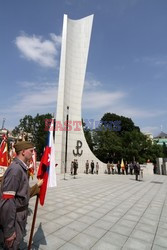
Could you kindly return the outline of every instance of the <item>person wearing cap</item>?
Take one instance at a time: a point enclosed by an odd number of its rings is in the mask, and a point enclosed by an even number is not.
[[[11,164],[7,169],[3,177],[3,181],[1,186],[0,205],[0,224],[2,228],[4,240],[4,249],[10,249],[17,250],[23,237],[25,229],[28,211],[28,206],[30,195],[29,181],[27,173],[28,167],[27,165],[33,154],[34,145],[32,142],[22,141],[14,145],[16,153],[16,157]],[[42,183],[40,180],[37,184],[41,187]]]

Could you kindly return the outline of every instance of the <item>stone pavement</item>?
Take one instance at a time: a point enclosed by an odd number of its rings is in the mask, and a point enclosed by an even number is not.
[[[130,175],[109,175],[105,174],[95,175],[78,174],[76,179],[67,174],[66,176],[68,180],[63,180],[63,175],[59,175],[58,186],[55,188],[48,189],[44,207],[39,206],[33,240],[33,244],[32,249],[63,250],[78,250],[82,249],[103,250],[136,249],[140,250],[149,249],[158,250],[163,249],[167,249],[167,176],[151,175],[144,176],[144,179],[140,181],[135,181],[135,177]],[[32,219],[32,214],[28,217],[27,234],[24,239],[21,249],[27,249],[27,245]],[[34,210],[35,197],[30,200],[30,209]]]

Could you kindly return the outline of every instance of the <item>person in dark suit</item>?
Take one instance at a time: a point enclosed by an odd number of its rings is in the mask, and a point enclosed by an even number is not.
[[[94,161],[92,159],[91,166],[91,174],[94,174]]]
[[[138,181],[138,177],[140,174],[140,165],[137,161],[137,164],[135,161],[133,166],[134,168],[134,173],[136,177],[136,181]]]

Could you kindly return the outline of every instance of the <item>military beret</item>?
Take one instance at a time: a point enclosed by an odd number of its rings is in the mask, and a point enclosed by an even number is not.
[[[17,143],[14,145],[14,147],[16,152],[18,152],[22,150],[25,150],[30,148],[34,148],[34,144],[32,142],[26,141],[21,141]]]

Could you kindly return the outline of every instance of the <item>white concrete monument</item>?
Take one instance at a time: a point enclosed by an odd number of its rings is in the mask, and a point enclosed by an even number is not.
[[[87,62],[90,39],[93,19],[93,15],[88,16],[79,20],[73,20],[69,19],[67,15],[64,15],[61,54],[60,65],[59,80],[57,104],[56,123],[57,124],[56,129],[55,135],[56,149],[56,160],[58,164],[57,173],[64,173],[65,168],[69,174],[71,166],[71,161],[77,158],[79,166],[78,172],[84,172],[86,160],[89,160],[89,164],[93,160],[96,166],[96,162],[98,162],[100,167],[98,172],[104,172],[105,164],[99,161],[94,155],[91,151],[86,141],[82,127],[81,120],[81,110],[82,98],[84,83]],[[69,122],[68,131],[64,125],[68,121]]]

